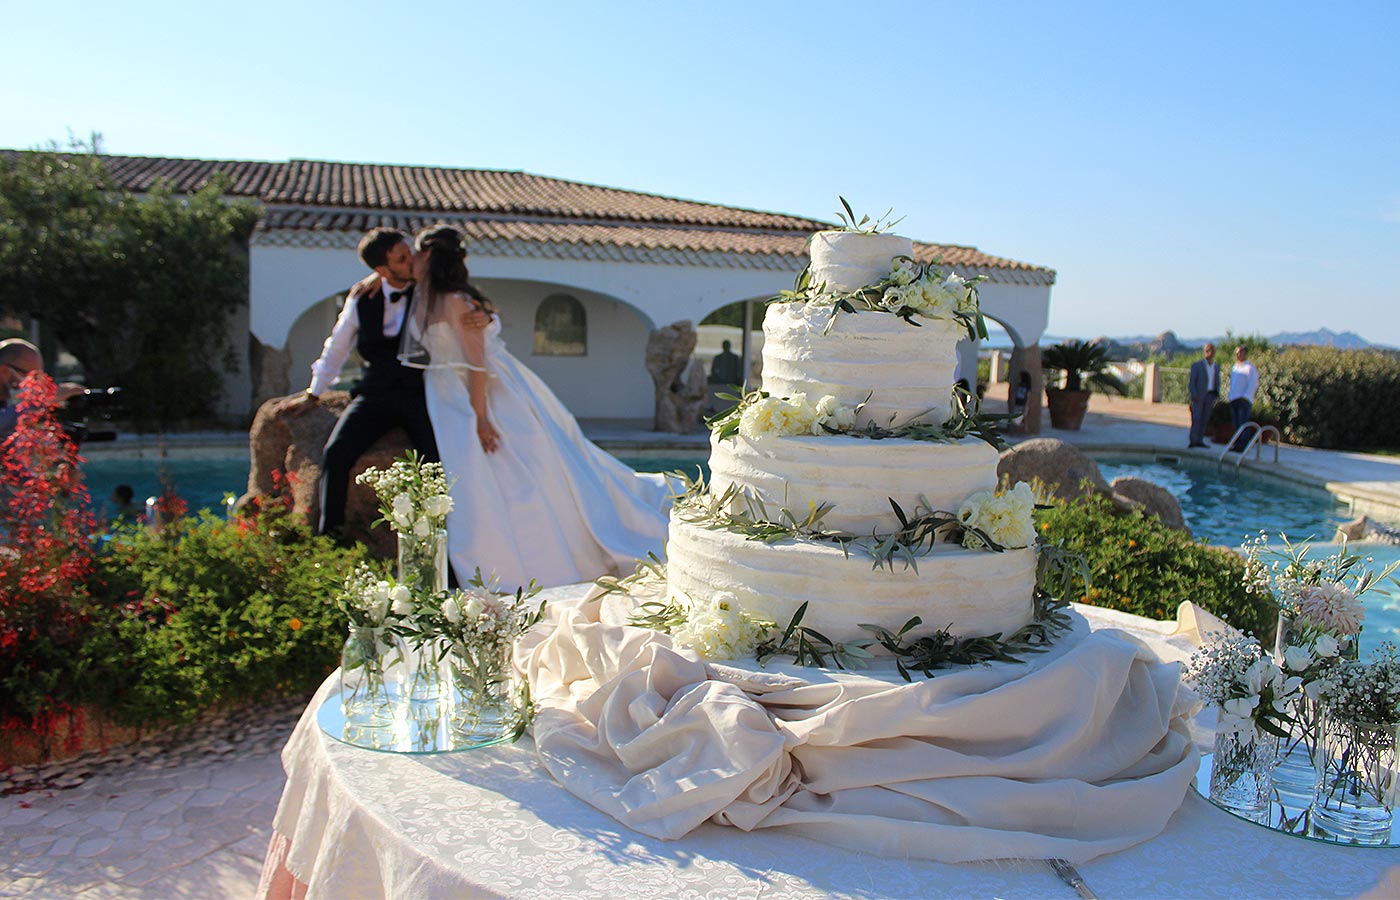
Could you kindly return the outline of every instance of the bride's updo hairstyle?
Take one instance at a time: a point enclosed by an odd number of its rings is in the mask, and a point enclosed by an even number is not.
[[[426,229],[417,236],[415,244],[417,252],[429,252],[426,279],[431,305],[435,305],[437,297],[450,293],[464,293],[473,299],[487,312],[494,312],[494,306],[470,281],[466,262],[465,236],[453,226],[441,225]]]

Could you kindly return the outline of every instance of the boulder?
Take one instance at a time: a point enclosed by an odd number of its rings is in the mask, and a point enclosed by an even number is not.
[[[1337,529],[1336,541],[1359,541],[1366,538],[1370,530],[1370,523],[1366,515],[1359,518],[1339,525]]]
[[[1145,513],[1158,516],[1161,522],[1169,527],[1189,532],[1180,504],[1176,497],[1164,487],[1143,479],[1132,477],[1118,477],[1110,485],[1116,500],[1122,498],[1143,509]]]
[[[1003,452],[997,467],[999,480],[1003,482],[1041,482],[1051,496],[1064,500],[1096,493],[1111,494],[1110,487],[1101,474],[1095,461],[1074,445],[1055,438],[1035,438],[1023,442]]]
[[[648,339],[645,362],[655,386],[655,408],[654,431],[687,434],[696,427],[709,393],[702,366],[691,366],[692,357],[697,341],[697,332],[690,321],[683,320],[653,331]],[[686,376],[687,369],[692,369],[690,377]]]
[[[259,409],[250,430],[251,465],[247,492],[239,501],[240,508],[256,497],[291,495],[293,511],[314,527],[319,519],[319,480],[325,442],[351,397],[344,391],[325,392],[317,406],[299,416],[289,413],[290,405],[299,395],[269,399]],[[371,524],[378,516],[377,500],[371,488],[355,483],[355,478],[369,467],[387,467],[410,448],[405,432],[395,428],[372,446],[359,460],[351,475],[346,511],[345,534],[349,538],[361,541],[384,558],[395,554],[396,542],[388,526]]]

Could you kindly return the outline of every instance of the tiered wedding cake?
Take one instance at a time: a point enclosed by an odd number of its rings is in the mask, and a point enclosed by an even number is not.
[[[809,605],[801,623],[840,643],[872,636],[858,626],[871,623],[895,632],[915,615],[923,621],[913,635],[944,629],[961,637],[1011,634],[1032,620],[1037,557],[1029,539],[1006,541],[994,549],[935,542],[908,553],[888,551],[888,539],[904,526],[891,501],[910,519],[918,512],[949,511],[964,523],[977,522],[978,505],[999,505],[992,518],[1010,516],[996,497],[998,451],[977,437],[949,438],[936,428],[949,419],[958,339],[975,293],[956,276],[935,284],[914,260],[911,240],[886,233],[820,232],[811,239],[810,290],[796,300],[771,304],[764,322],[763,387],[767,397],[751,396],[736,417],[744,426],[714,432],[708,495],[681,501],[670,523],[666,573],[672,600],[687,606],[728,591],[751,617],[785,626],[804,602]],[[694,515],[695,506],[730,509],[748,524],[801,521],[823,504],[830,507],[815,529],[852,535],[857,541],[809,539],[803,536],[755,539],[755,528],[726,528]],[[857,309],[840,297],[884,282],[884,307]],[[1023,536],[1030,526],[1028,504],[1010,529]]]

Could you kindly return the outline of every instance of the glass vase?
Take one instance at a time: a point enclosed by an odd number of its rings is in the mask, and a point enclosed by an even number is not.
[[[1316,701],[1301,693],[1287,709],[1289,737],[1277,739],[1277,763],[1273,773],[1273,790],[1285,805],[1292,808],[1305,808],[1312,802],[1316,789],[1317,770],[1315,756],[1318,739],[1320,710]],[[1289,647],[1312,648],[1321,632],[1314,626],[1301,622],[1284,609],[1278,615],[1274,653],[1275,662],[1283,667],[1285,653]],[[1340,659],[1356,659],[1358,654],[1357,636],[1333,636],[1338,642]]]
[[[510,659],[512,643],[505,641],[472,648],[456,642],[448,654],[446,666],[453,692],[451,720],[454,748],[461,749],[488,746],[514,740],[519,735],[523,706],[523,687],[515,686]]]
[[[408,649],[403,699],[412,704],[436,704],[444,697],[443,661],[447,653],[443,640],[436,638],[428,638],[419,643],[411,644]]]
[[[1324,706],[1320,715],[1319,742],[1316,754],[1316,788],[1312,806],[1313,824],[1320,830],[1339,839],[1359,844],[1387,844],[1390,840],[1397,785],[1397,726],[1351,722],[1333,714]]]
[[[1256,732],[1247,734],[1216,733],[1210,777],[1209,794],[1211,801],[1243,817],[1262,823],[1266,821],[1272,788],[1272,772],[1276,759],[1276,744],[1274,738]]]
[[[393,661],[394,643],[387,629],[352,625],[341,653],[340,682],[340,698],[347,729],[361,730],[390,727],[394,717],[391,693],[385,670]]]
[[[398,582],[416,592],[436,593],[446,590],[448,581],[448,561],[446,531],[441,528],[435,528],[422,535],[401,532],[397,533],[398,567]]]

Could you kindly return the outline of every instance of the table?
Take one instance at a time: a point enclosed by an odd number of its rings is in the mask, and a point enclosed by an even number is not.
[[[323,734],[315,723],[315,709],[337,686],[334,676],[324,684],[282,753],[289,780],[278,812],[259,895],[265,897],[416,897],[609,898],[907,898],[951,896],[1071,897],[1075,894],[1037,860],[948,865],[921,860],[884,859],[774,831],[751,833],[707,823],[678,841],[661,841],[632,832],[555,785],[538,767],[528,738],[515,745],[437,756],[402,756],[352,748]],[[1158,838],[1078,866],[1090,886],[1102,897],[1400,896],[1400,850],[1339,847],[1280,835],[1228,815],[1191,793]],[[1164,657],[1179,658],[1184,648],[1170,625],[1105,611],[1092,611],[1095,626],[1124,628],[1158,645]]]

